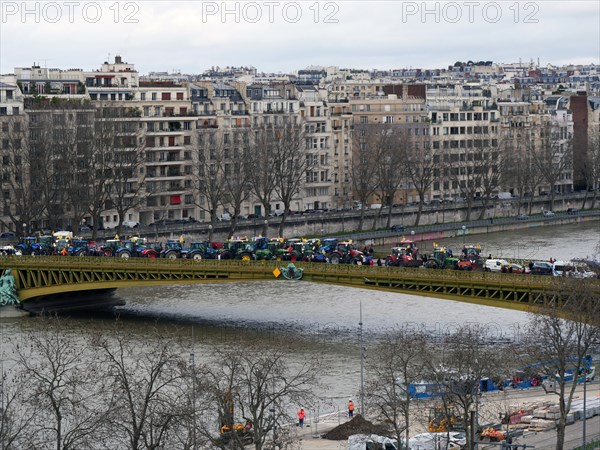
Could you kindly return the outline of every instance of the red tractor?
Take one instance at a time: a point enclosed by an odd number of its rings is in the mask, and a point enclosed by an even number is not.
[[[461,252],[459,261],[457,266],[458,270],[483,270],[484,266],[484,263],[480,255],[481,251],[481,247],[479,244],[475,245],[468,245],[464,244]]]
[[[385,259],[387,267],[388,266],[418,267],[422,265],[422,261],[418,256],[418,249],[413,241],[409,240],[402,240],[397,246],[392,248],[390,253]]]
[[[336,242],[335,245],[330,246],[328,251],[326,253],[327,260],[332,264],[362,264],[364,261],[364,253],[356,248],[352,242],[353,241],[345,241],[341,242]]]

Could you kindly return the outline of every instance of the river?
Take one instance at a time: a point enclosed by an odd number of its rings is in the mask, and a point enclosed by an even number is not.
[[[148,325],[156,322],[176,325],[176,331],[191,340],[193,327],[196,352],[200,360],[212,350],[237,346],[244,342],[251,342],[264,348],[286,346],[294,359],[301,360],[307,355],[321,355],[329,367],[323,381],[330,387],[322,393],[323,404],[333,409],[342,408],[349,397],[356,397],[360,378],[360,348],[358,344],[358,328],[361,308],[367,360],[375,338],[388,328],[406,326],[426,331],[433,335],[445,333],[467,323],[476,323],[486,331],[490,341],[515,339],[527,324],[528,315],[522,312],[418,296],[301,282],[281,281],[272,282],[223,283],[200,285],[180,285],[119,289],[116,294],[127,303],[116,311],[136,335],[143,337]],[[600,238],[598,221],[552,227],[537,227],[519,231],[472,236],[468,243],[481,243],[484,253],[508,258],[549,259],[569,259],[593,254]],[[25,318],[2,320],[3,359],[8,348],[5,341],[18,339],[25,329],[30,327],[31,319]],[[65,325],[83,331],[91,320],[99,326],[110,326],[113,317],[90,313],[85,316],[66,318]],[[466,240],[458,238],[438,242],[459,249]],[[430,251],[432,242],[419,243],[421,248]]]

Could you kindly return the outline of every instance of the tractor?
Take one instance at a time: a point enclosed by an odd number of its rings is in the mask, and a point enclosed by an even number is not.
[[[31,236],[27,237],[23,237],[20,242],[20,243],[15,246],[15,251],[20,251],[22,255],[29,255],[36,256],[41,254],[41,246],[37,241],[36,237]]]
[[[55,244],[55,251],[57,255],[66,255],[68,251],[68,249],[70,245],[70,240],[68,239],[56,239]]]
[[[121,247],[116,250],[115,256],[125,259],[132,257],[140,257],[144,258],[155,259],[159,256],[161,250],[160,244],[151,244],[144,238],[136,238],[129,241],[123,242]]]
[[[313,246],[309,242],[305,242],[298,240],[289,240],[286,244],[287,248],[283,249],[286,251],[281,255],[281,260],[294,262],[299,261],[311,261],[315,253],[313,250]]]
[[[457,268],[460,270],[483,270],[484,263],[480,255],[481,251],[481,247],[479,244],[475,245],[467,245],[463,245],[463,246]]]
[[[176,259],[182,256],[183,249],[182,244],[178,241],[170,240],[167,241],[163,250],[159,254],[161,258]]]
[[[268,239],[264,237],[260,237],[255,239],[252,243],[254,247],[255,260],[271,260],[275,259],[279,261],[283,260],[287,250],[288,245],[284,240],[280,238]]]
[[[67,254],[70,256],[81,256],[79,257],[88,256],[94,256],[95,251],[96,251],[95,247],[90,246],[90,243],[86,240],[78,239],[74,239],[70,244],[67,250]]]
[[[181,255],[183,259],[184,258],[197,260],[206,259],[215,259],[217,256],[217,251],[207,242],[192,242],[189,248],[185,249],[182,249]]]
[[[418,267],[422,265],[422,261],[418,256],[418,249],[413,241],[409,240],[402,240],[397,246],[392,248],[390,254],[385,259],[387,267],[388,266]]]
[[[244,240],[232,240],[224,243],[224,247],[219,250],[217,257],[224,260],[240,259],[244,261],[248,261],[256,259],[255,253],[257,249],[257,245],[256,242],[251,242]]]
[[[38,238],[38,242],[40,246],[40,251],[42,255],[51,255],[56,254],[56,244],[54,236],[48,235],[43,235]]]
[[[120,240],[116,239],[112,239],[110,240],[106,240],[104,245],[102,247],[101,245],[101,250],[105,256],[113,256],[119,248],[122,248],[122,243]]]
[[[424,264],[426,268],[435,269],[455,269],[458,267],[458,263],[459,259],[453,256],[452,251],[444,247],[438,246],[434,243],[434,251],[432,255],[426,260]]]
[[[364,260],[364,253],[356,248],[352,242],[353,241],[347,241],[339,242],[335,239],[335,244],[329,246],[329,248],[325,253],[328,261],[332,264],[362,264]]]

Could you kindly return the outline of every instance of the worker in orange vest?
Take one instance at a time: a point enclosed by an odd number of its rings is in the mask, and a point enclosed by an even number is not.
[[[349,418],[351,418],[353,417],[354,409],[354,404],[352,400],[349,400],[348,405],[348,414]]]
[[[302,408],[298,411],[297,416],[298,414],[298,426],[302,428],[304,423],[305,416],[305,412],[303,408]]]

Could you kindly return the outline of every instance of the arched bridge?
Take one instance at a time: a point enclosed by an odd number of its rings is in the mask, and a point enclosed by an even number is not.
[[[42,308],[47,309],[54,299],[61,298],[60,303],[68,310],[69,296],[85,303],[86,299],[82,291],[102,294],[118,288],[139,286],[267,280],[277,280],[274,270],[287,266],[288,262],[272,261],[173,260],[133,258],[125,260],[119,258],[53,257],[9,257],[0,259],[0,269],[11,269],[23,309],[33,311]],[[577,280],[565,279],[557,280],[553,277],[444,270],[413,269],[390,267],[320,264],[316,263],[295,263],[304,270],[303,281],[324,283],[413,294],[475,303],[498,307],[525,310],[536,305],[542,305],[550,297],[556,296],[559,285],[561,291],[574,291]],[[592,280],[590,288],[600,294],[600,281]]]

